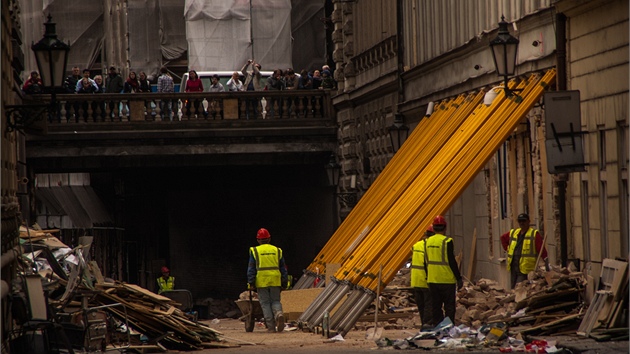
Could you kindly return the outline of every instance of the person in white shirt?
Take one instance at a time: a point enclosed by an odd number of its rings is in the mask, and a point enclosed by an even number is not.
[[[240,81],[239,77],[239,73],[235,71],[236,72],[233,72],[232,76],[228,81],[226,85],[228,89],[228,91],[233,92],[244,91],[244,87],[242,82]]]

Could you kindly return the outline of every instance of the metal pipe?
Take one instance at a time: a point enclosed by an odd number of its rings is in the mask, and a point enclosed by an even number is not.
[[[354,289],[348,297],[338,309],[332,314],[330,324],[330,328],[335,328],[355,305],[360,296],[365,292],[359,289]]]
[[[305,289],[310,288],[310,283],[311,285],[315,278],[315,274],[309,270],[305,270],[303,274],[293,287],[293,289]]]
[[[338,281],[334,280],[332,284],[324,289],[324,291],[319,294],[314,300],[306,309],[298,319],[299,323],[307,322],[308,320],[313,314],[320,305],[327,299],[329,295],[337,289],[339,285]]]
[[[19,245],[14,247],[0,256],[1,269],[2,268],[3,268],[11,263],[15,260],[17,255],[21,254],[21,245],[20,247]]]
[[[567,43],[566,26],[567,19],[563,13],[556,14],[556,26],[557,24],[556,40],[557,91],[567,90],[566,47]],[[566,201],[566,194],[568,175],[567,173],[557,175],[556,181],[556,186],[558,190],[558,209],[560,241],[561,266],[567,266],[568,253],[567,228]]]
[[[4,298],[8,295],[10,291],[10,287],[8,283],[6,281],[2,280],[1,282],[0,280],[0,287],[1,299],[4,300]]]
[[[365,310],[374,299],[375,295],[372,291],[366,289],[365,292],[356,305],[345,317],[344,319],[337,328],[336,331],[343,336],[344,336],[348,333],[350,328],[354,325],[359,317],[363,314]]]
[[[341,284],[336,292],[332,294],[329,301],[325,302],[323,307],[316,313],[313,320],[309,321],[309,328],[313,329],[317,325],[321,324],[324,317],[325,312],[330,312],[339,302],[350,290],[352,286],[352,284],[348,282],[341,282]]]

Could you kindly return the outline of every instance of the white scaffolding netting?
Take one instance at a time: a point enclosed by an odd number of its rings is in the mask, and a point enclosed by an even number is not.
[[[41,39],[47,14],[51,14],[60,39],[70,43],[71,47],[68,63],[68,74],[73,66],[92,69],[94,75],[112,65],[117,67],[125,77],[130,70],[144,71],[152,78],[156,77],[161,65],[168,65],[170,61],[181,60],[188,52],[188,66],[197,70],[238,70],[248,59],[253,58],[263,66],[263,70],[284,69],[292,67],[296,70],[320,68],[325,60],[324,0],[185,0],[102,1],[48,0],[21,0],[21,28],[25,58],[25,80],[30,71],[37,68],[29,45]]]
[[[291,44],[291,0],[214,0],[210,1],[198,0],[186,0],[184,15],[186,20],[186,30],[189,51],[188,56],[189,68],[199,70],[232,70],[239,69],[248,59],[253,58],[267,70],[292,67]]]

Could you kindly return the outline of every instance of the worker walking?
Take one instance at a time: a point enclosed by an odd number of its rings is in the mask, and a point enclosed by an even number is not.
[[[439,215],[434,218],[433,227],[435,234],[426,240],[426,250],[427,278],[429,289],[431,295],[432,315],[432,323],[437,325],[443,320],[445,315],[450,318],[451,321],[455,322],[456,298],[456,290],[462,288],[463,283],[454,254],[453,239],[442,234],[445,232],[447,224],[443,216]]]
[[[503,247],[507,252],[507,269],[510,273],[511,279],[511,287],[514,288],[516,284],[527,279],[527,274],[535,270],[537,260],[539,253],[544,260],[546,269],[549,272],[549,264],[545,247],[544,249],[543,239],[539,231],[531,227],[529,216],[525,213],[520,213],[517,218],[519,228],[511,230],[501,236],[501,242]]]
[[[170,270],[165,266],[164,265],[161,269],[162,276],[157,278],[158,288],[158,294],[160,294],[165,291],[169,291],[174,290],[174,284],[175,278],[172,276],[170,276]]]
[[[422,329],[433,328],[432,317],[431,298],[428,285],[427,278],[425,257],[426,247],[426,240],[435,233],[432,226],[429,227],[419,241],[413,245],[412,250],[411,275],[411,287],[413,288],[415,300],[418,307],[419,314],[422,322]]]
[[[281,288],[288,283],[287,270],[281,249],[270,244],[271,236],[267,229],[262,228],[257,231],[257,240],[260,246],[251,247],[249,251],[249,262],[247,276],[249,289],[256,288],[268,331],[271,332],[283,332],[285,324],[280,295]]]

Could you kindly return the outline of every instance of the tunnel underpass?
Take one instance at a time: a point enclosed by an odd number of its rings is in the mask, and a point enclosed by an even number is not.
[[[248,248],[257,244],[255,237],[257,229],[264,227],[270,231],[273,244],[283,249],[289,272],[297,279],[333,233],[333,188],[328,186],[324,169],[318,165],[218,166],[201,168],[143,169],[129,170],[113,175],[118,187],[118,202],[127,244],[123,261],[128,272],[129,282],[143,284],[150,290],[155,290],[155,280],[162,265],[167,265],[176,279],[176,288],[190,289],[195,299],[214,298],[236,298],[246,287],[246,274],[248,258]]]

